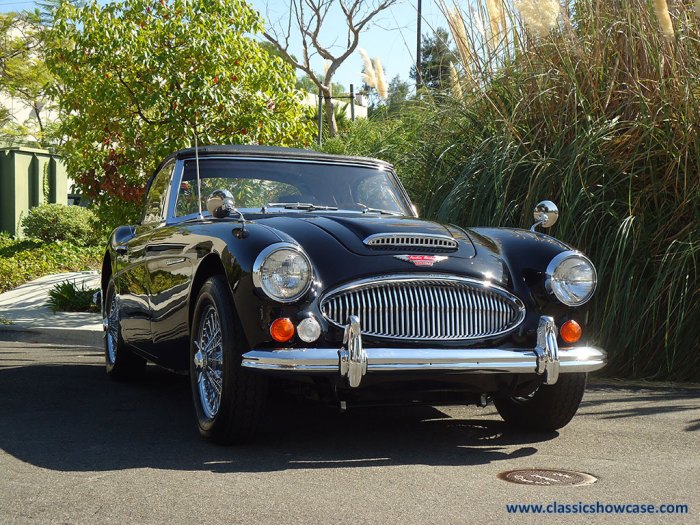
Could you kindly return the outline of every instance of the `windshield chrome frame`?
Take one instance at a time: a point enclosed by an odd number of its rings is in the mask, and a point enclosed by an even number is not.
[[[195,161],[195,156],[177,159],[169,191],[168,202],[168,209],[165,221],[167,225],[175,224],[200,218],[197,212],[182,216],[174,216],[177,198],[179,194],[179,189],[184,172],[184,166],[186,161]],[[348,161],[341,159],[337,161],[277,158],[254,156],[244,156],[213,155],[200,157],[200,162],[208,160],[232,160],[291,163],[334,165],[342,165],[368,169],[373,169],[372,165]],[[404,217],[415,217],[413,204],[408,194],[396,173],[393,169],[378,164],[373,166],[377,171],[386,172],[398,189],[400,197],[404,199],[409,214]],[[362,210],[339,210],[332,213],[352,213],[356,212],[361,214]],[[203,216],[205,220],[211,219],[211,215],[203,209]],[[298,213],[302,212],[311,213],[304,210],[284,210],[284,212]],[[252,210],[246,213],[256,214],[255,208],[241,208],[241,210]],[[312,213],[329,212],[331,210],[318,210]]]

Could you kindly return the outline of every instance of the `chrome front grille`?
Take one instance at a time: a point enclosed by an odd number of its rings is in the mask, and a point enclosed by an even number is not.
[[[364,243],[368,246],[378,248],[384,247],[389,248],[421,248],[444,249],[449,249],[453,250],[458,248],[458,241],[447,235],[411,233],[388,233],[384,234],[373,234],[364,239]]]
[[[362,333],[369,336],[398,340],[439,340],[454,341],[475,339],[500,335],[518,326],[526,316],[523,302],[506,290],[480,281],[450,276],[422,276],[389,276],[357,282],[329,292],[321,301],[321,310],[324,317],[337,326],[344,327],[350,315],[358,316]]]

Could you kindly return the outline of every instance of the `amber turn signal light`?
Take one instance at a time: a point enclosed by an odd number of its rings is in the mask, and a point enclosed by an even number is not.
[[[274,340],[282,343],[287,342],[294,337],[295,329],[292,321],[288,318],[279,318],[272,322],[270,329],[270,334]]]
[[[574,320],[567,321],[561,326],[560,331],[561,338],[567,343],[575,343],[579,341],[582,335],[582,330],[579,324]]]

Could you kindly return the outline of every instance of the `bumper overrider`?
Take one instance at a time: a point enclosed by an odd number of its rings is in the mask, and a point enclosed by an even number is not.
[[[265,371],[274,371],[306,373],[336,373],[347,379],[348,385],[353,388],[360,386],[363,376],[368,373],[392,373],[428,371],[473,374],[535,374],[543,376],[544,384],[555,384],[560,373],[591,372],[604,367],[607,361],[606,351],[592,347],[558,348],[556,326],[551,316],[541,316],[537,331],[537,342],[535,348],[363,348],[359,317],[350,316],[346,324],[342,348],[323,348],[253,349],[242,356],[242,365],[247,368]]]

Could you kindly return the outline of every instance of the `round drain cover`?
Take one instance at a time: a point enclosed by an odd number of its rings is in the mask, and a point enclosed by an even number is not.
[[[565,470],[543,469],[521,469],[517,470],[508,471],[498,474],[498,478],[508,482],[527,485],[554,486],[574,486],[594,484],[598,479],[587,473]]]

